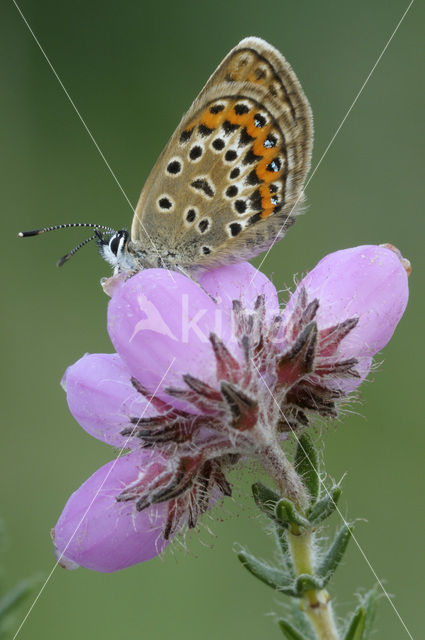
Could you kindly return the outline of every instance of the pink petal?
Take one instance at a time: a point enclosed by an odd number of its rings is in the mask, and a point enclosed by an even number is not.
[[[87,354],[66,370],[62,383],[66,391],[69,408],[74,417],[89,434],[115,447],[131,447],[139,443],[134,439],[130,439],[126,436],[121,436],[120,432],[130,424],[129,417],[148,417],[155,414],[153,407],[135,390],[131,383],[131,373],[117,354]]]
[[[150,269],[138,273],[121,286],[113,296],[108,306],[108,330],[114,346],[135,377],[153,392],[160,386],[183,386],[182,374],[189,373],[211,383],[215,381],[215,362],[209,336],[213,331],[230,343],[231,323],[229,315],[223,311],[200,286],[190,279],[176,272],[168,272],[163,269]]]
[[[108,463],[99,469],[71,495],[54,529],[54,539],[57,557],[60,563],[68,566],[70,561],[86,568],[103,572],[113,572],[150,559],[159,554],[169,542],[162,538],[162,531],[166,517],[166,505],[152,506],[141,512],[137,512],[133,502],[120,503],[115,500],[125,487],[137,479],[146,469],[147,465],[157,464],[161,468],[161,459],[152,453],[143,451],[129,454]]]
[[[263,273],[259,271],[249,263],[246,262],[222,267],[205,272],[199,277],[199,282],[217,301],[223,309],[228,309],[230,313],[232,309],[232,301],[236,299],[241,301],[245,308],[252,310],[259,295],[264,295],[267,313],[271,317],[279,313],[279,304],[276,289],[272,283]]]
[[[389,249],[373,245],[366,245],[336,252],[327,256],[307,275],[302,284],[306,287],[310,299],[317,297],[320,304],[317,315],[319,327],[324,328],[354,316],[359,317],[359,323],[343,342],[344,357],[372,357],[387,344],[404,312],[408,299],[408,280],[406,272],[398,256]]]
[[[284,313],[285,318],[289,318],[302,286],[306,289],[309,302],[316,298],[320,301],[316,317],[319,329],[325,329],[352,317],[359,317],[359,323],[342,341],[338,350],[338,359],[358,358],[359,363],[356,368],[361,376],[357,383],[349,384],[350,389],[356,387],[369,371],[373,356],[387,344],[404,312],[408,298],[408,283],[405,268],[396,253],[382,246],[366,245],[335,252],[323,258],[311,272],[302,280],[287,306]],[[345,390],[349,390],[345,383]]]

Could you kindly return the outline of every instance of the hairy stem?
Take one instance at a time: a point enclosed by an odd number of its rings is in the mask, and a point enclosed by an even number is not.
[[[283,496],[288,498],[294,502],[297,507],[304,511],[308,504],[309,498],[308,494],[299,476],[291,463],[278,443],[267,443],[258,453],[260,459],[265,469],[272,478]]]

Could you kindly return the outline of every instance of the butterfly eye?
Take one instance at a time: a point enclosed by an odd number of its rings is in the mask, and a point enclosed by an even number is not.
[[[122,246],[126,241],[129,234],[123,230],[113,235],[109,242],[109,246],[112,253],[117,256]]]
[[[111,250],[114,255],[117,255],[121,238],[119,234],[115,234],[111,239],[109,243],[109,246]]]

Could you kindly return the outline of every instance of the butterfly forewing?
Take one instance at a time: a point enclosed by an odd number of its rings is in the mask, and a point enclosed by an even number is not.
[[[132,249],[143,253],[151,264],[156,264],[159,256],[166,264],[187,268],[201,268],[248,259],[259,253],[284,234],[290,224],[302,199],[302,187],[310,165],[312,138],[312,122],[309,104],[292,69],[279,52],[259,38],[247,38],[231,51],[211,77],[183,119],[155,165],[140,196],[131,231]],[[156,250],[151,249],[154,241]]]

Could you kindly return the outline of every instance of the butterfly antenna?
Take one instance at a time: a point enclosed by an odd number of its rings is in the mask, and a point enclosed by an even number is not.
[[[78,251],[87,244],[98,237],[97,233],[82,242],[75,247],[65,255],[57,262],[57,266],[60,267],[66,262]]]
[[[97,229],[101,229],[108,232],[114,233],[117,231],[114,229],[106,226],[90,223],[66,223],[68,224],[63,224],[51,226],[35,230],[20,232],[18,233],[18,237],[22,238],[40,235],[47,232],[55,230],[60,230],[69,228],[82,227],[87,227]]]

